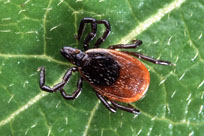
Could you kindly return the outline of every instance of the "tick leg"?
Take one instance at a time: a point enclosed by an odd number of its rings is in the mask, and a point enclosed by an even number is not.
[[[62,80],[63,81],[53,86],[53,88],[49,88],[51,87],[45,85],[45,69],[46,68],[42,67],[40,69],[40,79],[39,84],[40,82],[40,88],[45,91],[50,92],[52,93],[57,91],[59,89],[65,86],[69,80],[72,74],[72,72],[76,71],[77,69],[78,68],[74,67],[68,70],[65,74]]]
[[[99,38],[96,42],[94,46],[94,48],[99,48],[99,46],[102,42],[106,41],[105,40],[109,35],[111,31],[111,27],[109,22],[106,20],[99,20],[95,22],[98,24],[104,24],[106,28],[105,32],[103,33],[102,37]]]
[[[172,63],[168,61],[158,60],[152,58],[147,56],[145,56],[139,53],[135,52],[125,51],[121,51],[121,52],[134,56],[148,61],[156,64],[165,65],[174,65]]]
[[[80,78],[77,83],[77,89],[70,95],[68,95],[62,87],[60,90],[61,95],[65,98],[63,99],[71,100],[76,99],[80,94],[82,90],[83,82],[82,78]]]
[[[127,107],[119,104],[115,102],[111,101],[112,105],[117,108],[131,113],[136,114],[140,114],[139,110],[138,110],[133,107]]]
[[[80,23],[78,31],[77,39],[80,40],[81,37],[83,33],[85,28],[85,24],[87,23],[91,23],[91,31],[86,37],[83,43],[84,43],[84,49],[87,50],[88,50],[89,42],[93,40],[95,38],[97,29],[97,24],[95,19],[93,18],[83,18],[81,22]]]
[[[103,96],[96,92],[96,96],[98,97],[108,110],[115,113],[117,110],[116,108],[110,105],[107,101],[107,99],[106,101],[104,97],[103,99]]]
[[[142,43],[142,41],[140,40],[134,40],[132,44],[121,44],[109,46],[108,49],[124,49],[135,48],[141,45]]]

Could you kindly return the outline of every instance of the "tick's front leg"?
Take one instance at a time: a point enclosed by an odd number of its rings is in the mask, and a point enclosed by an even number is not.
[[[68,70],[65,74],[62,80],[63,81],[53,86],[53,88],[50,87],[45,85],[45,69],[46,68],[42,67],[40,69],[40,79],[39,84],[40,82],[40,88],[44,91],[53,93],[54,92],[55,92],[61,88],[62,88],[66,85],[70,78],[72,74],[73,71],[74,73],[77,69],[78,68],[74,67]]]
[[[65,98],[63,99],[71,100],[76,99],[80,94],[82,90],[83,83],[83,79],[81,77],[78,81],[77,85],[77,89],[70,95],[68,95],[62,87],[60,90],[61,95]]]

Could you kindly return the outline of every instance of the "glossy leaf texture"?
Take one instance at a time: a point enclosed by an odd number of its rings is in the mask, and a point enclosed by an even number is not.
[[[204,39],[203,35],[204,31],[204,0],[156,0],[152,1],[148,0],[70,0],[20,0],[16,1],[10,0],[1,0],[0,3],[0,112],[0,135],[8,135],[17,136],[46,135],[51,136],[58,135],[63,136],[67,135],[76,136],[141,136],[152,135],[178,136],[182,135],[197,136],[203,135],[204,131]],[[117,113],[111,113],[100,103],[91,87],[85,82],[80,96],[75,101],[68,101],[63,99],[59,92],[51,94],[41,91],[39,87],[39,72],[36,70],[41,66],[46,66],[46,84],[52,86],[60,81],[65,71],[73,66],[60,54],[59,50],[64,46],[69,46],[82,49],[82,41],[78,42],[75,38],[80,20],[85,17],[93,17],[99,20],[106,19],[111,23],[112,31],[110,35],[107,39],[101,46],[101,48],[106,48],[110,45],[121,43],[131,43],[132,40],[139,39],[143,41],[143,45],[130,51],[137,51],[143,54],[154,58],[171,61],[176,66],[166,66],[156,65],[146,61],[142,61],[150,71],[151,81],[149,89],[146,95],[143,99],[131,104],[141,111],[141,114],[137,116],[119,110]],[[75,73],[66,87],[67,92],[71,93],[76,89],[76,85],[79,74]],[[98,30],[97,37],[100,37],[105,29],[104,25],[99,25]],[[91,30],[88,25],[85,32],[86,34]]]

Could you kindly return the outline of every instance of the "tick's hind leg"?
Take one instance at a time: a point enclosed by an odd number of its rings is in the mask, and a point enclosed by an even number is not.
[[[142,43],[142,41],[140,40],[134,40],[132,44],[121,44],[109,46],[108,49],[126,49],[135,48],[141,45]]]
[[[110,102],[112,103],[108,103],[108,101],[100,94],[96,92],[97,97],[98,97],[108,110],[115,113],[117,110],[118,109],[119,109],[135,114],[139,114],[140,113],[139,110],[138,110],[133,107],[126,107],[115,102],[111,101]]]
[[[97,24],[95,19],[93,18],[83,18],[81,22],[80,23],[77,36],[77,38],[79,41],[83,33],[85,28],[85,24],[88,23],[92,24],[91,25],[91,31],[85,38],[83,44],[84,42],[84,49],[85,51],[88,50],[89,46],[89,42],[93,40],[95,38],[97,29]]]
[[[140,114],[139,110],[138,110],[133,107],[127,107],[119,104],[115,102],[111,101],[112,105],[118,109],[120,109],[134,114]]]
[[[108,102],[103,96],[96,92],[96,96],[98,97],[108,110],[115,113],[117,109],[109,104]]]
[[[62,87],[60,90],[61,95],[65,98],[63,99],[71,100],[76,99],[80,94],[82,90],[83,81],[81,77],[78,81],[77,85],[77,89],[70,95],[68,95]]]
[[[135,52],[125,51],[121,51],[121,52],[134,56],[148,61],[156,64],[165,65],[172,65],[172,63],[168,61],[159,60],[151,58],[152,57],[145,56],[142,54]]]
[[[45,91],[53,93],[54,92],[55,92],[61,88],[62,88],[66,85],[70,78],[72,74],[72,72],[76,71],[77,70],[76,67],[74,67],[68,70],[64,76],[62,80],[63,81],[59,83],[53,86],[55,87],[51,88],[50,87],[45,85],[45,69],[46,68],[42,67],[40,69],[40,79],[39,84],[40,82],[40,88]]]
[[[96,23],[99,24],[104,24],[106,28],[106,29],[102,36],[100,37],[99,37],[94,46],[94,48],[99,48],[99,46],[102,42],[106,41],[105,40],[109,35],[111,31],[111,27],[109,22],[106,20],[97,20]]]

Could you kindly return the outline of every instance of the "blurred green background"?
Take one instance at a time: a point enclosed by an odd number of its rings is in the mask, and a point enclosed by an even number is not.
[[[7,136],[37,135],[60,136],[125,136],[148,136],[146,135],[177,136],[185,135],[194,136],[199,136],[204,134],[204,47],[203,45],[204,41],[203,35],[204,31],[204,1],[202,0],[134,0],[67,0],[20,0],[16,1],[12,0],[0,0],[0,136]],[[163,66],[150,63],[146,61],[141,61],[146,65],[150,72],[151,78],[151,83],[148,91],[145,97],[141,100],[132,104],[142,112],[138,117],[126,112],[119,111],[115,114],[110,112],[100,103],[92,89],[87,83],[84,84],[82,94],[74,101],[65,101],[59,93],[49,94],[40,90],[38,82],[39,78],[38,67],[45,66],[47,70],[46,83],[51,86],[59,82],[66,70],[72,66],[58,51],[64,46],[70,46],[82,49],[82,42],[78,42],[74,37],[77,31],[80,20],[85,17],[92,17],[98,19],[105,19],[110,21],[112,29],[111,34],[101,46],[102,48],[106,48],[110,45],[121,43],[130,43],[132,40],[139,39],[143,41],[143,45],[136,49],[130,49],[133,51],[137,51],[143,54],[154,58],[171,61],[177,66]],[[70,93],[76,89],[76,84],[79,74],[75,73],[66,89]],[[98,30],[97,37],[99,37],[105,29],[103,25],[99,25]],[[90,32],[90,27],[87,27],[86,32]]]

